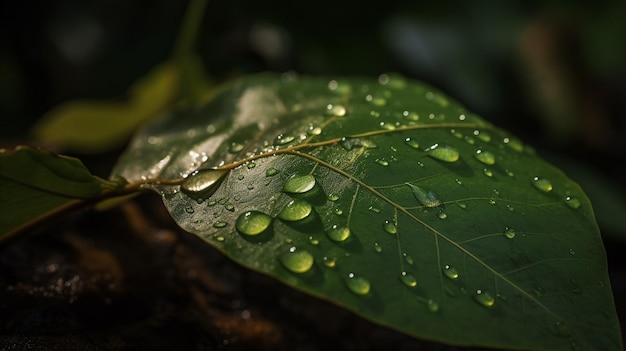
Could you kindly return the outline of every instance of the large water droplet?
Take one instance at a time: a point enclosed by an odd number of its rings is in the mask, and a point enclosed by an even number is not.
[[[416,185],[409,183],[404,183],[412,189],[414,196],[418,202],[422,205],[430,208],[440,206],[442,203],[437,194],[433,191],[427,191],[423,189]]]
[[[435,144],[425,150],[431,157],[441,161],[448,162],[456,162],[459,158],[459,154],[458,150],[450,146]]]
[[[285,206],[278,215],[281,220],[293,222],[302,220],[308,217],[312,212],[312,205],[308,201],[296,199],[289,202]]]
[[[388,220],[384,222],[383,227],[386,232],[390,234],[397,234],[397,228],[393,221],[388,221]]]
[[[512,239],[515,237],[516,233],[514,229],[510,227],[505,227],[503,234],[506,238],[511,239]]]
[[[294,246],[289,249],[289,252],[285,253],[280,256],[280,261],[286,268],[292,272],[297,273],[304,273],[309,271],[312,267],[314,262],[314,258],[312,254],[305,250],[299,250]]]
[[[348,239],[351,233],[349,228],[347,227],[342,227],[337,225],[333,225],[328,231],[326,231],[327,236],[332,240],[336,242],[340,242],[344,241]]]
[[[480,149],[479,148],[474,155],[476,159],[484,164],[488,165],[492,165],[496,163],[495,157],[492,153]]]
[[[443,269],[444,276],[445,274],[447,278],[454,280],[459,278],[459,274],[456,268],[453,267],[449,265],[445,265]]]
[[[353,273],[349,273],[346,280],[346,284],[351,291],[356,294],[361,295],[365,295],[369,293],[371,288],[370,283],[368,280],[362,277],[358,276]]]
[[[564,200],[567,206],[573,209],[578,209],[581,205],[581,203],[579,199],[575,197],[571,196],[566,196]]]
[[[204,199],[210,197],[217,189],[227,174],[228,170],[209,169],[205,169],[194,172],[181,183],[181,190],[189,196],[195,199],[202,198]]]
[[[410,273],[404,272],[402,272],[400,276],[401,281],[408,287],[416,287],[417,285],[417,281],[415,277]]]
[[[266,231],[269,227],[272,221],[272,217],[264,213],[256,211],[247,211],[238,217],[236,224],[236,229],[242,234],[246,235],[253,236],[261,234]]]
[[[543,192],[549,192],[553,189],[552,184],[548,179],[536,176],[537,177],[533,177],[532,182],[533,186],[539,190]]]
[[[313,189],[316,183],[316,181],[313,175],[308,174],[306,175],[296,175],[288,179],[285,183],[283,187],[283,191],[287,193],[296,194],[302,194],[307,192]]]
[[[488,293],[490,292],[485,291],[478,289],[480,290],[476,290],[476,292],[474,296],[475,301],[479,303],[481,305],[485,307],[492,307],[495,303],[495,299]]]

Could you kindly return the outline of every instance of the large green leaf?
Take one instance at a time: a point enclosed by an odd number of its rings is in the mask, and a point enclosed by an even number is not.
[[[79,204],[84,200],[94,198],[108,190],[112,190],[122,185],[118,182],[108,181],[91,175],[81,162],[77,159],[27,147],[19,147],[11,151],[0,149],[0,239],[5,238],[18,231],[42,219]]]
[[[112,173],[134,181],[156,178],[175,180],[187,177],[181,185],[155,186],[179,226],[203,239],[243,265],[268,274],[291,286],[332,301],[374,321],[422,338],[453,344],[519,349],[552,350],[590,349],[619,350],[621,343],[603,248],[590,203],[580,187],[514,137],[484,121],[430,87],[395,76],[382,75],[379,80],[282,77],[260,75],[223,87],[210,101],[182,109],[139,133]]]

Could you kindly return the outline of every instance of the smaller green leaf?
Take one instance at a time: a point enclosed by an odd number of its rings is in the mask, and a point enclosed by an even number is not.
[[[12,151],[0,150],[0,214],[0,240],[44,218],[78,204],[84,200],[97,197],[107,190],[112,190],[123,186],[123,181],[107,181],[92,175],[78,159],[54,154],[50,152],[24,147],[19,147]]]

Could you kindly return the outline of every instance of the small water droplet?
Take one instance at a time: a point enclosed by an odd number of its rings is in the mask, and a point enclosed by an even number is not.
[[[405,141],[411,148],[418,149],[419,147],[419,143],[409,137],[408,136],[405,140]]]
[[[377,207],[370,206],[368,209],[368,210],[376,213],[380,213],[380,209],[376,208]]]
[[[302,194],[307,192],[313,189],[316,183],[316,181],[313,175],[308,174],[306,175],[295,175],[287,180],[283,187],[283,191],[287,193],[296,194]]]
[[[318,135],[320,135],[322,132],[323,131],[322,128],[311,125],[310,125],[308,129],[307,130],[307,134],[311,136]]]
[[[505,170],[505,173],[510,177],[514,177],[514,173],[513,172],[509,170]]]
[[[404,253],[402,254],[405,260],[406,263],[407,261],[407,264],[412,265],[414,264],[414,261],[412,257],[406,253]]]
[[[327,114],[332,116],[341,117],[345,116],[347,112],[346,108],[344,106],[340,105],[336,105],[328,104],[327,107]]]
[[[442,203],[437,194],[433,191],[427,191],[417,186],[410,183],[404,183],[412,189],[414,196],[418,202],[422,205],[430,208],[440,206]]]
[[[524,148],[523,144],[518,140],[519,139],[506,137],[503,140],[504,143],[514,150],[518,152],[522,152]]]
[[[312,212],[312,205],[307,201],[303,200],[295,199],[286,204],[284,208],[280,212],[277,217],[282,220],[291,222],[303,220],[308,217]]]
[[[488,202],[490,205],[494,205],[496,204],[496,200],[492,198],[488,200]]]
[[[242,174],[239,174],[237,178],[238,180],[242,180],[246,177]]]
[[[225,177],[229,172],[225,170],[209,169],[200,170],[193,173],[182,182],[181,189],[182,191],[189,196],[195,199],[201,198],[205,199],[211,196],[217,189]]]
[[[341,209],[337,208],[334,211],[335,214],[339,216],[343,214],[343,211]]]
[[[228,203],[223,207],[227,210],[231,212],[233,212],[235,209],[234,205],[230,203]]]
[[[553,189],[552,184],[548,179],[536,176],[532,178],[532,183],[535,188],[543,192],[549,192]]]
[[[293,136],[281,134],[276,137],[275,142],[276,145],[285,145],[295,140],[295,137]]]
[[[235,225],[237,230],[242,234],[252,236],[258,235],[263,233],[268,229],[272,222],[272,217],[264,213],[256,211],[247,211],[238,217]]]
[[[575,250],[571,248],[568,250],[570,255],[572,255],[572,256],[576,254]]]
[[[428,299],[426,302],[427,309],[431,312],[437,312],[439,309],[439,304],[433,300],[432,299]]]
[[[455,178],[455,182],[459,185],[462,185],[462,181],[458,178]]]
[[[346,280],[346,285],[348,286],[349,290],[358,295],[367,295],[370,291],[371,287],[369,281],[362,277],[358,276],[353,273],[349,273]]]
[[[460,208],[465,209],[467,208],[467,204],[463,202],[457,202],[457,204]]]
[[[333,202],[338,201],[340,197],[336,194],[332,194],[328,195],[328,200],[333,201]]]
[[[400,276],[401,281],[408,287],[416,287],[417,285],[417,281],[415,277],[410,273],[404,272],[402,272]]]
[[[479,131],[480,130],[476,130],[472,133],[481,140],[485,142],[489,142],[491,141],[491,137],[488,133]]]
[[[359,138],[343,137],[340,142],[341,146],[347,151],[351,151],[353,148],[358,147],[364,147],[368,149],[375,148],[376,148],[376,144],[368,140],[366,140]]]
[[[347,227],[342,227],[337,225],[333,225],[328,231],[326,231],[327,236],[332,240],[336,242],[342,242],[348,239],[349,238],[351,233],[349,228]]]
[[[493,173],[491,169],[487,168],[485,168],[484,167],[483,172],[487,177],[493,177]]]
[[[327,267],[332,268],[336,266],[336,259],[334,258],[330,258],[326,256],[325,255],[322,259],[323,262]]]
[[[218,242],[223,242],[225,241],[225,237],[221,236],[217,236],[216,239]]]
[[[378,242],[374,243],[374,249],[377,253],[381,253],[382,251],[382,247]]]
[[[391,234],[397,234],[397,228],[393,221],[386,220],[383,225],[384,230],[388,233]]]
[[[384,166],[388,166],[389,164],[389,162],[384,159],[376,159],[375,162],[380,165]]]
[[[467,143],[471,145],[475,144],[475,141],[473,137],[469,136],[465,136],[464,138]]]
[[[429,156],[438,160],[446,162],[456,162],[459,158],[459,154],[458,150],[450,146],[435,144],[425,150]]]
[[[459,274],[456,268],[453,267],[449,265],[445,265],[443,269],[443,272],[446,277],[450,279],[454,280],[459,278]]]
[[[373,95],[369,94],[368,93],[365,98],[366,101],[376,106],[381,107],[386,105],[387,104],[387,100],[383,97],[374,97]]]
[[[345,94],[350,93],[351,89],[351,85],[344,83],[339,83],[339,82],[335,80],[331,80],[328,84],[328,89],[334,92],[335,93],[341,94]]]
[[[514,212],[514,207],[512,205],[508,204],[506,204],[507,209],[511,212]]]
[[[252,161],[251,161],[247,163],[246,166],[249,169],[253,169],[256,165],[256,163]]]
[[[191,214],[195,212],[193,207],[192,206],[189,206],[185,207],[185,212],[189,214]]]
[[[229,224],[226,222],[222,221],[218,221],[213,224],[214,229],[215,228],[223,228],[227,226]]]
[[[392,131],[396,129],[396,127],[394,124],[382,121],[379,123],[379,127],[384,130]]]
[[[573,209],[578,209],[581,205],[581,203],[579,199],[575,197],[571,196],[566,196],[564,200],[567,206]]]
[[[510,239],[513,239],[516,235],[516,233],[514,229],[510,227],[505,227],[504,232],[503,230],[503,234],[506,238]]]
[[[244,149],[244,145],[236,142],[232,142],[230,145],[229,150],[230,153],[234,154],[239,152]]]
[[[274,168],[268,168],[266,171],[266,176],[269,177],[273,176],[279,173],[280,171],[278,169]]]
[[[294,246],[289,249],[289,252],[285,253],[280,256],[280,262],[290,271],[294,273],[304,273],[309,271],[313,267],[314,259],[312,254],[305,250],[299,250]]]
[[[478,149],[474,155],[477,160],[484,164],[488,165],[492,165],[496,163],[495,157],[492,153],[479,149]]]
[[[439,219],[443,220],[447,218],[448,217],[447,213],[443,210],[440,210],[437,215]]]
[[[495,302],[495,299],[491,296],[489,292],[485,291],[478,289],[480,290],[476,290],[476,292],[474,296],[474,300],[484,307],[490,307],[494,306]]]
[[[309,242],[313,245],[317,245],[315,246],[319,245],[319,240],[314,238],[311,236],[309,236]]]

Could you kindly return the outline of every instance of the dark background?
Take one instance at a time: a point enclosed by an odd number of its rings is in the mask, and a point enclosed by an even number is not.
[[[288,71],[316,75],[363,75],[375,77],[384,72],[394,71],[436,86],[488,120],[516,134],[583,186],[592,200],[607,249],[611,277],[621,319],[626,317],[626,265],[618,261],[626,246],[626,186],[626,20],[626,1],[537,1],[513,2],[477,1],[407,1],[389,0],[377,2],[319,0],[315,2],[287,1],[217,0],[210,2],[196,47],[214,83],[256,71]],[[415,344],[413,340],[354,319],[347,313],[323,303],[318,307],[343,323],[324,327],[318,317],[297,306],[319,303],[253,273],[239,269],[189,235],[178,233],[156,198],[149,195],[132,204],[108,214],[89,214],[64,219],[46,229],[48,233],[28,236],[0,249],[0,337],[15,349],[54,345],[79,349],[91,347],[113,349],[151,345],[157,348],[171,345],[161,340],[183,340],[189,348],[206,349],[284,348],[295,343],[303,349],[325,349],[341,329],[345,334],[340,348],[374,349],[378,342],[400,348],[451,349],[439,345]],[[79,98],[124,99],[127,86],[170,56],[187,3],[179,0],[101,1],[38,0],[34,1],[3,1],[0,5],[0,148],[33,143],[28,130],[42,114],[61,102]],[[116,157],[115,152],[99,157],[79,155],[96,174],[106,177]],[[379,339],[363,341],[363,333]],[[108,223],[94,231],[93,223]],[[263,287],[264,294],[251,294]],[[301,325],[292,319],[305,318]]]

